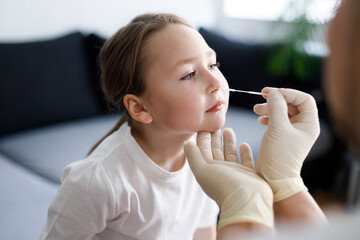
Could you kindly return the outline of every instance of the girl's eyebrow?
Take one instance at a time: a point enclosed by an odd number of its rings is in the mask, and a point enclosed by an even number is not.
[[[184,65],[185,64],[190,63],[196,60],[196,57],[192,57],[190,58],[184,59],[177,62],[176,66],[180,65]],[[212,49],[211,49],[207,51],[206,54],[209,57],[213,56],[214,54],[216,58],[216,52]]]

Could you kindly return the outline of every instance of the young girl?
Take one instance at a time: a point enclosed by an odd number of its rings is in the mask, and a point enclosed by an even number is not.
[[[137,17],[119,31],[104,44],[100,54],[100,59],[103,89],[106,97],[119,111],[125,110],[124,116],[118,123],[93,149],[85,160],[75,162],[66,167],[62,176],[62,184],[55,198],[49,208],[48,219],[40,239],[215,239],[215,230],[218,208],[216,204],[206,196],[196,181],[187,163],[183,149],[183,143],[199,131],[214,132],[223,126],[229,98],[228,92],[220,89],[229,87],[227,82],[219,70],[215,52],[206,43],[199,33],[191,26],[179,17],[169,14],[146,14]]]

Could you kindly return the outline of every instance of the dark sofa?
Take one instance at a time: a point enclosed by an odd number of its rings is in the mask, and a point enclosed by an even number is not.
[[[120,115],[109,114],[98,84],[97,56],[104,39],[94,34],[87,35],[77,32],[61,37],[34,42],[20,43],[0,43],[0,213],[0,239],[38,239],[46,220],[47,209],[57,190],[63,168],[71,162],[84,158],[92,145],[115,124]],[[282,78],[280,82],[267,74],[264,69],[264,63],[268,47],[233,42],[205,29],[200,29],[201,34],[217,52],[223,73],[227,78],[231,87],[259,91],[265,85],[279,86],[284,87],[292,84],[291,80]],[[256,123],[257,116],[251,110],[254,103],[263,101],[260,96],[236,95],[231,94],[230,106],[225,126],[234,128],[239,143],[245,141],[251,145],[256,159],[262,135],[266,129]],[[324,120],[323,130],[319,140],[309,156],[310,161],[321,156],[328,150],[331,134]],[[316,83],[319,88],[319,78]]]

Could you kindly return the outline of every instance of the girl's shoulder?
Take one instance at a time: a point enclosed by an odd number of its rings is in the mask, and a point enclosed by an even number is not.
[[[133,151],[136,146],[133,138],[130,133],[130,128],[127,124],[123,124],[119,129],[110,135],[88,156],[82,160],[74,162],[65,167],[61,179],[62,183],[67,178],[72,178],[86,182],[92,181],[99,179],[103,181],[108,181],[111,185],[114,181],[118,182],[119,174],[131,174],[134,162],[132,160],[136,155],[138,151]],[[122,169],[126,169],[126,171],[122,173]]]
[[[90,196],[95,196],[98,194],[108,195],[108,197],[112,198],[116,195],[123,195],[124,188],[127,184],[123,179],[127,179],[122,176],[124,170],[123,166],[126,165],[121,157],[114,157],[112,155],[107,158],[101,159],[97,159],[87,158],[70,164],[65,167],[61,179],[62,185],[67,188],[72,192],[77,192],[76,194],[87,191]],[[131,167],[126,167],[126,169],[131,169]],[[125,174],[130,174],[126,170]]]
[[[86,158],[92,161],[103,161],[116,155],[125,150],[128,148],[128,145],[131,145],[133,141],[133,138],[131,134],[131,129],[126,122],[121,127],[103,140],[99,145],[99,146]]]

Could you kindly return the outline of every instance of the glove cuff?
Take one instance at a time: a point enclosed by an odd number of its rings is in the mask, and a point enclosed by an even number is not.
[[[297,177],[299,178],[291,178],[276,180],[267,180],[274,194],[274,202],[277,202],[287,198],[299,192],[304,190],[306,191],[308,190],[306,186],[305,186],[301,177]]]
[[[238,191],[225,198],[220,207],[221,210],[218,225],[218,230],[228,225],[238,223],[254,223],[263,225],[270,229],[274,228],[273,200],[273,199],[266,195],[264,195],[259,192],[258,194],[251,196],[247,196],[239,191]],[[241,202],[238,201],[242,198]]]

